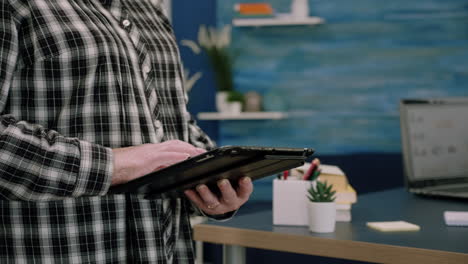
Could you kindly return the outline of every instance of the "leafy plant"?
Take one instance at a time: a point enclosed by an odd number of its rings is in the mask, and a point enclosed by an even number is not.
[[[244,95],[241,93],[237,91],[233,90],[234,91],[229,91],[228,94],[227,101],[230,102],[241,102],[243,105],[244,101]]]
[[[231,26],[225,26],[219,30],[213,27],[206,27],[205,25],[201,25],[198,34],[198,43],[191,40],[182,40],[181,44],[190,48],[195,54],[199,54],[203,49],[208,56],[214,72],[218,91],[234,91],[233,82],[233,75],[232,71],[233,65],[233,56],[230,51],[229,48],[231,41]]]
[[[336,197],[335,198],[336,191],[332,190],[333,184],[329,184],[326,182],[316,181],[316,183],[315,188],[312,184],[311,186],[308,190],[308,199],[312,202],[332,202],[334,201]]]

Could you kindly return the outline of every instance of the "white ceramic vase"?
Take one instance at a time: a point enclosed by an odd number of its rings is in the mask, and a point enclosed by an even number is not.
[[[294,18],[304,18],[309,16],[309,5],[308,0],[292,0],[291,7],[291,13]]]
[[[309,230],[313,232],[320,233],[325,233],[334,232],[335,228],[336,216],[336,207],[335,202],[308,202],[308,212]]]

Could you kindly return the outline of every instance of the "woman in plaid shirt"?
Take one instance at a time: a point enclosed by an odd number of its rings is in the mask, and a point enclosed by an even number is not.
[[[145,199],[138,195],[106,195],[110,185],[124,183],[214,147],[209,138],[195,125],[186,109],[186,97],[183,87],[179,54],[170,24],[155,0],[0,0],[0,263],[193,263],[191,231],[188,215],[189,208],[193,203],[207,215],[229,217],[247,200],[252,190],[251,180],[243,177],[237,191],[226,181],[218,183],[223,197],[218,198],[204,185],[185,192],[191,203],[184,199]]]

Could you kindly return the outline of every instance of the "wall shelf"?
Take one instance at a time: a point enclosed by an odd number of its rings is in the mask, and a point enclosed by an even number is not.
[[[230,113],[208,112],[201,112],[197,114],[199,120],[255,120],[270,119],[275,120],[287,118],[287,114],[283,112],[243,112],[234,114]]]
[[[284,26],[305,25],[317,25],[322,24],[326,21],[319,17],[312,16],[303,18],[298,18],[294,17],[289,14],[285,14],[283,15],[277,15],[276,17],[266,18],[235,18],[232,22],[234,26],[241,27],[248,27],[271,26]]]

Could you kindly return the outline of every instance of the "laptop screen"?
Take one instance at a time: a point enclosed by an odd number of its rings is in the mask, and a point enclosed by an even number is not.
[[[407,181],[412,182],[418,182],[428,180],[437,180],[464,179],[468,178],[468,97],[456,98],[425,100],[402,100],[400,104],[400,115],[404,165]]]

